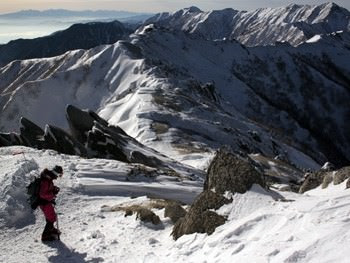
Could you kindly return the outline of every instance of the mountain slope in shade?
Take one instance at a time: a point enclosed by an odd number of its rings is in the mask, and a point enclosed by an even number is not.
[[[246,48],[235,42],[229,41],[213,42],[180,32],[148,27],[144,31],[132,36],[131,42],[121,41],[113,45],[103,46],[87,51],[74,51],[55,58],[19,61],[13,62],[0,70],[1,94],[1,131],[17,131],[19,117],[24,116],[40,125],[51,124],[60,127],[68,127],[62,112],[67,104],[94,110],[111,123],[120,127],[142,143],[164,153],[181,152],[185,162],[188,155],[197,155],[200,159],[221,145],[228,144],[236,149],[252,153],[260,152],[267,156],[278,156],[302,167],[317,167],[310,157],[320,164],[330,160],[340,166],[346,164],[350,158],[348,137],[349,125],[348,115],[350,54],[345,42],[336,46],[326,43],[308,43],[295,48],[290,46]]]
[[[285,7],[275,8],[261,8],[254,11],[239,11],[231,9],[218,10],[206,12],[194,7],[180,10],[174,13],[164,13],[158,14],[152,17],[145,22],[146,25],[155,23],[159,26],[163,26],[173,28],[200,35],[212,40],[225,38],[230,39],[235,39],[247,46],[272,45],[278,42],[288,42],[293,45],[297,45],[303,42],[317,34],[325,34],[341,30],[346,31],[350,31],[350,12],[347,10],[333,3],[328,3],[316,6],[302,5],[291,4]]]
[[[5,65],[14,60],[18,60],[35,58],[52,57],[62,54],[70,50],[81,49],[87,49],[104,44],[111,44],[117,41],[125,38],[132,32],[117,20],[112,22],[94,22],[83,24],[75,24],[65,30],[56,32],[48,36],[32,39],[20,39],[11,41],[4,45],[0,45],[0,67]]]

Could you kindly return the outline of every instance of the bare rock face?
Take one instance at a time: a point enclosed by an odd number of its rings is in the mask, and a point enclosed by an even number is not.
[[[212,209],[216,210],[222,206],[222,205],[230,203],[231,201],[220,195],[208,190],[205,190],[199,195],[192,205],[188,213],[177,221],[173,228],[172,235],[175,240],[182,236],[182,235],[196,233],[205,233],[212,234],[218,226],[224,224],[226,220],[223,216],[219,215],[213,211],[209,211]]]
[[[69,134],[65,131],[57,127],[53,126],[47,125],[45,129],[45,133],[43,137],[45,142],[45,148],[52,149],[64,154],[77,155],[85,157],[87,156],[87,151],[85,147]]]
[[[334,185],[335,185],[339,184],[343,182],[347,179],[350,178],[350,167],[348,166],[349,167],[344,167],[335,172],[334,177]]]
[[[349,189],[350,187],[350,177],[347,181],[346,185],[346,189]]]
[[[233,193],[244,193],[251,188],[252,184],[258,184],[264,187],[265,185],[263,178],[263,174],[257,170],[252,161],[249,157],[244,158],[234,154],[228,150],[224,149],[220,149],[215,157],[209,166],[206,181],[204,187],[205,190],[214,189],[216,193],[224,194],[227,190]]]
[[[27,145],[35,148],[42,149],[44,146],[43,140],[44,132],[41,128],[29,120],[23,117],[20,120],[20,125],[21,125],[20,129],[20,133]]]
[[[178,220],[174,226],[172,234],[175,240],[183,235],[197,232],[202,233],[212,234],[217,227],[225,223],[226,219],[224,216],[218,215],[215,211],[225,204],[232,202],[223,196],[226,192],[237,193],[244,193],[250,189],[253,184],[258,184],[264,187],[264,182],[262,173],[254,166],[254,162],[248,157],[242,157],[234,153],[227,149],[220,149],[211,163],[208,169],[207,176],[204,186],[204,190],[197,198],[190,208],[189,212],[183,217]]]
[[[150,222],[155,225],[157,225],[161,223],[161,221],[159,217],[153,212],[149,209],[145,208],[139,208],[141,209],[137,210],[137,214],[136,219],[139,219],[144,222]]]
[[[299,190],[299,193],[303,193],[305,192],[313,189],[316,188],[322,184],[324,180],[327,173],[321,170],[321,171],[313,173],[310,173],[305,176],[305,179],[301,186]],[[328,182],[328,179],[327,180]]]
[[[328,171],[323,169],[323,168],[319,171],[314,173],[310,173],[306,175],[305,179],[299,190],[299,193],[303,193],[307,191],[311,190],[321,185],[322,185],[322,188],[326,188],[329,184],[333,182],[334,186],[342,183],[349,178],[350,178],[350,167],[348,166],[335,171]]]
[[[165,207],[164,217],[169,217],[174,224],[181,218],[185,216],[187,212],[186,211],[179,203],[173,202],[169,204]]]
[[[157,168],[168,168],[157,156],[161,156],[157,152],[143,145],[127,134],[120,127],[111,125],[105,120],[98,116],[95,112],[88,110],[81,110],[69,104],[66,109],[66,116],[70,127],[70,131],[66,131],[58,127],[47,125],[44,130],[26,118],[21,118],[20,134],[14,133],[0,133],[0,146],[22,145],[42,149],[52,149],[64,154],[77,155],[90,158],[100,158],[113,159],[129,163],[138,163]],[[127,147],[129,146],[134,146],[132,152]]]

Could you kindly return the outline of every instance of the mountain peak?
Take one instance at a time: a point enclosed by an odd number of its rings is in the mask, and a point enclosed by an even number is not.
[[[202,10],[195,6],[190,6],[192,7],[184,8],[185,13],[186,12],[191,13],[195,13],[202,12]]]

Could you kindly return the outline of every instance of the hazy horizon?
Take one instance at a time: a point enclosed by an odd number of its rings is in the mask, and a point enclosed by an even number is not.
[[[59,9],[66,9],[75,11],[96,10],[110,10],[134,12],[149,13],[155,13],[165,11],[176,11],[176,10],[191,6],[196,6],[203,10],[208,10],[228,8],[232,8],[240,10],[250,10],[262,7],[273,7],[284,6],[292,3],[308,5],[316,5],[328,2],[333,2],[345,8],[350,9],[350,0],[344,0],[324,1],[316,0],[296,0],[292,1],[288,0],[218,0],[214,1],[204,0],[199,0],[189,1],[183,0],[179,1],[163,0],[120,0],[104,0],[100,1],[94,0],[63,0],[59,1],[55,0],[3,0],[0,9],[0,14],[11,13],[29,9],[36,10]]]

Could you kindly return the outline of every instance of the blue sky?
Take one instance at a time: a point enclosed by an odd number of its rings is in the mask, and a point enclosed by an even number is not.
[[[40,10],[54,8],[60,8],[77,10],[88,9],[96,10],[97,9],[105,9],[124,10],[142,12],[174,11],[186,7],[194,5],[204,10],[220,9],[228,7],[240,10],[249,10],[261,7],[274,7],[286,5],[290,3],[307,4],[318,4],[323,3],[326,1],[314,0],[196,0],[192,1],[182,0],[98,0],[34,0],[0,0],[0,13],[11,12],[26,9],[38,9]],[[350,0],[334,0],[334,2],[350,10]]]

